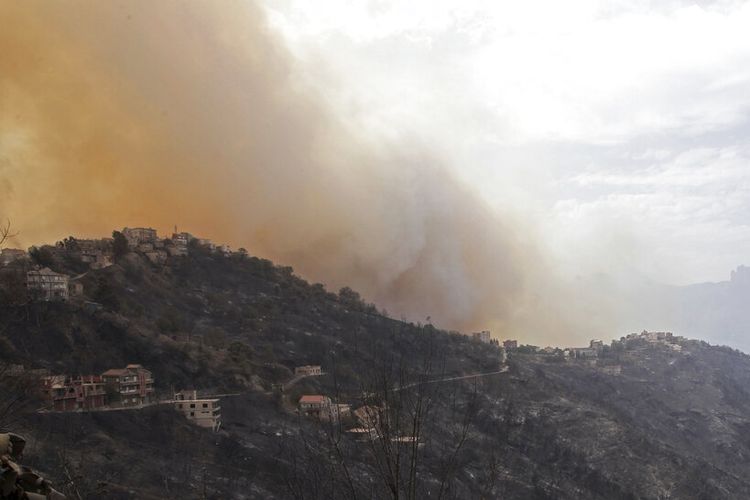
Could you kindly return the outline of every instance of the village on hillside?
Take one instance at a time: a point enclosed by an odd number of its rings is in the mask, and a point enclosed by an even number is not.
[[[209,239],[195,237],[191,233],[175,231],[169,238],[160,238],[154,228],[125,228],[121,231],[114,231],[112,238],[90,239],[68,238],[59,242],[53,247],[32,247],[27,250],[12,248],[3,248],[0,252],[0,272],[5,282],[11,282],[21,273],[21,281],[29,294],[30,298],[46,301],[75,299],[83,294],[83,286],[80,282],[83,274],[72,276],[56,272],[45,266],[37,263],[33,264],[29,260],[35,253],[38,261],[45,261],[45,252],[63,252],[85,263],[93,270],[106,268],[113,264],[117,255],[127,251],[135,251],[142,254],[154,264],[164,264],[169,257],[187,256],[192,245],[198,245],[220,255],[229,256],[234,254],[247,255],[246,249],[241,248],[234,253],[227,244],[216,245]]]
[[[215,245],[210,240],[175,231],[169,238],[160,238],[153,228],[125,228],[114,232],[112,238],[92,239],[68,238],[50,247],[33,247],[28,250],[5,248],[0,254],[0,285],[21,287],[29,302],[77,302],[83,309],[94,313],[102,308],[102,304],[87,300],[82,278],[88,271],[75,276],[54,271],[44,265],[46,252],[55,252],[76,258],[91,270],[101,270],[113,265],[126,252],[138,252],[156,267],[188,255],[194,247],[221,256],[248,256],[245,248],[233,252],[228,245]],[[6,367],[6,374],[31,377],[44,405],[38,412],[83,412],[136,410],[155,405],[170,405],[192,423],[217,432],[221,426],[220,398],[227,395],[201,394],[195,389],[174,390],[165,394],[157,394],[154,377],[149,369],[135,362],[121,368],[111,368],[99,374],[51,374],[44,370],[12,365]],[[472,341],[492,346],[502,369],[498,371],[432,380],[428,383],[439,383],[460,379],[493,375],[507,371],[509,357],[518,354],[541,356],[551,361],[587,364],[611,375],[619,375],[622,366],[608,362],[608,353],[621,349],[629,342],[636,341],[665,345],[676,352],[681,351],[681,338],[666,332],[643,332],[630,334],[607,345],[602,340],[591,340],[589,346],[562,348],[521,345],[514,339],[498,340],[487,329],[469,334]],[[387,420],[389,412],[387,405],[362,398],[357,401],[337,401],[333,395],[316,393],[304,394],[293,400],[288,400],[290,389],[306,377],[319,377],[327,375],[318,364],[295,366],[292,377],[285,383],[276,385],[275,389],[285,401],[285,408],[302,416],[323,422],[346,423],[348,433],[359,439],[374,439],[378,437],[378,430]],[[394,436],[390,439],[410,439],[410,436]]]

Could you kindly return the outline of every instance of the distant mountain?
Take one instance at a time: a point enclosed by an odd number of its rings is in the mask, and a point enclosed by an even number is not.
[[[750,353],[750,267],[739,266],[728,281],[700,283],[683,286],[665,285],[637,276],[628,276],[620,280],[606,273],[578,279],[574,286],[577,294],[571,294],[569,299],[572,304],[583,303],[588,308],[577,314],[578,322],[585,322],[588,318],[600,328],[604,328],[597,335],[607,338],[617,338],[627,333],[648,330],[668,330],[680,335],[703,339],[713,344],[727,345]]]
[[[707,339],[714,343],[725,344],[750,352],[750,268],[741,266],[731,272],[731,280],[714,283],[704,283],[675,288],[673,292],[675,329],[688,335]]]

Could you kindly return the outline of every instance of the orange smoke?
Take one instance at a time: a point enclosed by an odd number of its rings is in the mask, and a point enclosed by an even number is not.
[[[424,149],[407,145],[374,145],[344,128],[297,76],[299,68],[267,26],[259,9],[248,2],[108,1],[49,2],[0,0],[0,141],[0,214],[11,218],[24,246],[69,236],[104,236],[119,227],[145,225],[167,232],[174,224],[195,234],[246,248],[252,253],[294,266],[304,276],[336,288],[348,284],[395,315],[418,320],[430,315],[438,325],[450,328],[492,328],[500,335],[523,334],[537,305],[527,292],[537,257],[517,224],[498,219]]]

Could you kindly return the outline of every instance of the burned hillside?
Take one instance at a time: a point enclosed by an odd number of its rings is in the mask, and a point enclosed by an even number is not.
[[[3,290],[0,351],[4,363],[54,374],[86,375],[137,362],[152,371],[156,392],[168,400],[175,391],[189,389],[221,396],[221,426],[217,433],[194,425],[170,403],[114,410],[62,412],[37,411],[43,404],[35,394],[11,425],[28,439],[29,464],[73,494],[88,498],[415,498],[430,496],[446,498],[746,498],[750,492],[747,476],[750,442],[743,437],[750,424],[750,359],[739,352],[685,339],[660,342],[637,336],[595,349],[596,357],[565,357],[560,350],[519,346],[504,355],[500,347],[425,324],[414,324],[390,318],[347,288],[334,293],[296,277],[293,270],[243,252],[221,252],[194,240],[186,253],[155,260],[136,247],[119,254],[110,265],[95,269],[64,245],[40,248],[26,261],[16,261],[2,268],[5,279],[36,265],[76,278],[83,288],[64,302],[24,296],[10,278]],[[304,395],[321,395],[314,418],[299,409],[298,402]],[[320,375],[298,377],[296,367],[322,366]],[[377,409],[363,420],[361,408]]]

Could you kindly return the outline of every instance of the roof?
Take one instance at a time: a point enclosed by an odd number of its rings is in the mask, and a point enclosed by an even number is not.
[[[328,399],[326,396],[320,395],[305,395],[300,398],[299,403],[301,404],[305,403],[312,404],[321,404],[325,403]]]
[[[68,276],[63,274],[59,273],[53,271],[47,267],[37,270],[32,270],[27,272],[28,275],[36,275],[61,276]]]
[[[126,369],[110,369],[108,370],[101,375],[103,376],[120,376],[128,372],[128,370]]]

